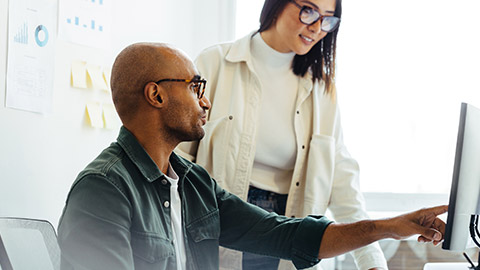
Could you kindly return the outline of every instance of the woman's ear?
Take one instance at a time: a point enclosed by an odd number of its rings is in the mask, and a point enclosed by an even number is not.
[[[144,96],[148,103],[155,107],[159,107],[163,106],[163,100],[162,96],[163,90],[159,85],[153,82],[147,83],[144,89]]]

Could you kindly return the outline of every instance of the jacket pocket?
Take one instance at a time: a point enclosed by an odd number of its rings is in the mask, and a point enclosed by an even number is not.
[[[132,232],[132,237],[131,242],[133,255],[149,263],[155,263],[160,261],[164,261],[167,257],[174,257],[175,255],[173,244],[169,239],[163,238],[159,236],[146,233],[136,232]]]
[[[322,135],[314,135],[311,140],[309,149],[305,187],[305,203],[304,208],[306,213],[320,215],[324,215],[330,201],[332,187],[334,174],[335,158],[335,140],[333,137]]]
[[[187,226],[187,230],[195,243],[197,243],[206,240],[218,240],[220,235],[220,223],[219,210],[215,209],[204,216],[188,225]]]

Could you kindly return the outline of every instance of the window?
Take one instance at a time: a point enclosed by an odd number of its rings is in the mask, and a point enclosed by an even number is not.
[[[454,6],[447,0],[396,1],[368,0],[364,1],[344,1],[341,30],[339,34],[337,80],[346,143],[352,155],[359,161],[361,168],[362,190],[370,192],[429,193],[449,193],[453,167],[461,101],[480,106],[480,84],[477,78],[480,71],[480,39],[476,33],[480,20],[475,11],[480,9],[480,2],[472,0],[456,1]]]
[[[476,14],[480,7],[480,2],[475,0],[459,0],[454,3],[444,0],[416,0],[398,1],[369,0],[365,1],[343,1],[343,12],[337,47],[337,78],[338,98],[342,114],[345,142],[350,152],[360,163],[362,191],[369,192],[417,193],[449,193],[453,166],[461,101],[480,107],[480,82],[478,78],[480,71],[480,40],[476,26],[480,25],[480,17]],[[237,1],[237,15],[236,38],[240,38],[250,31],[258,28],[258,20],[263,1],[255,0]]]
[[[261,10],[263,6],[264,0],[237,0],[236,3],[236,14],[235,35],[236,39],[243,37],[253,31],[258,30],[259,26],[259,21]]]

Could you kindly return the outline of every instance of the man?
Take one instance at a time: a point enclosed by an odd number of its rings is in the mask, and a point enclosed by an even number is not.
[[[419,241],[440,243],[445,224],[436,216],[447,211],[447,206],[431,208],[384,220],[368,220],[350,224],[333,224],[324,217],[309,217],[302,219],[291,219],[267,212],[243,201],[219,187],[204,169],[174,154],[173,150],[181,141],[200,140],[204,135],[203,125],[206,121],[206,112],[210,107],[210,101],[203,95],[206,82],[200,78],[191,60],[182,52],[166,44],[139,43],[127,47],[118,55],[113,66],[111,84],[114,103],[123,124],[116,142],[106,149],[78,175],[68,196],[65,208],[59,224],[58,239],[62,252],[62,269],[218,269],[218,245],[235,249],[292,260],[296,267],[305,268],[317,264],[321,258],[330,257],[352,250],[383,238],[401,239],[419,233]]]

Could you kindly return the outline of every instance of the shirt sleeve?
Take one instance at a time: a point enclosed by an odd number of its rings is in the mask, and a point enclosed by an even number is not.
[[[221,231],[220,238],[220,245],[229,248],[284,259],[291,260],[298,269],[312,267],[320,261],[318,257],[320,245],[325,229],[331,222],[326,217],[320,216],[309,216],[303,219],[295,218],[289,218],[268,212],[256,206],[243,201],[236,196],[222,189],[217,184],[216,189],[217,198],[219,203]]]
[[[133,257],[130,242],[129,224],[131,209],[127,199],[114,184],[103,177],[98,175],[87,175],[75,184],[69,194],[64,211],[59,223],[58,234],[58,242],[62,252],[61,259],[62,269],[134,269]]]

